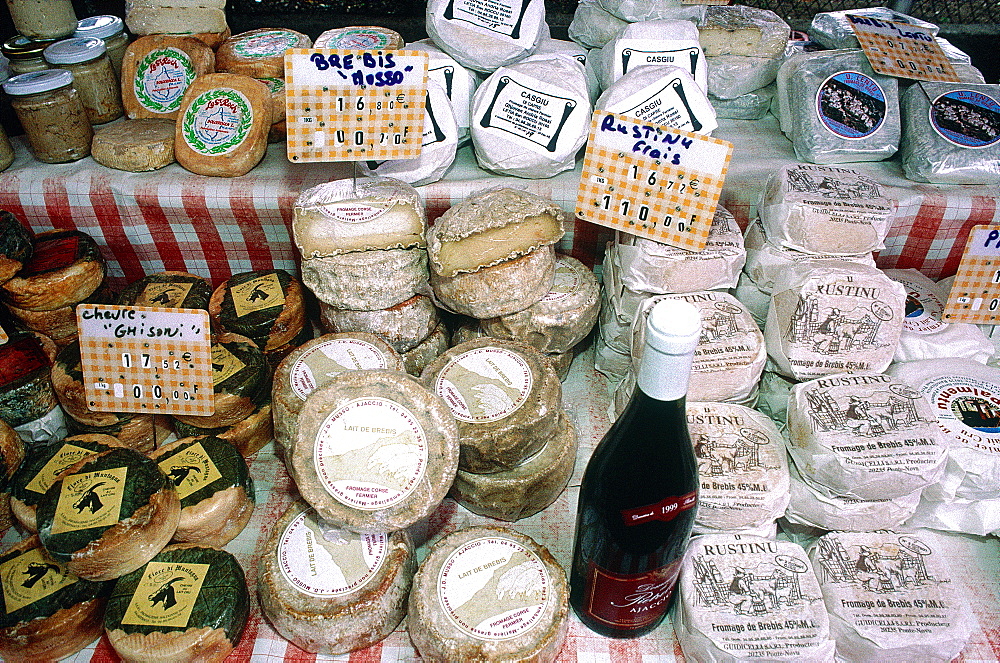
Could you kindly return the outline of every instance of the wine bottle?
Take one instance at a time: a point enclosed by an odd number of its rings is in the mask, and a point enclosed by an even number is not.
[[[692,304],[668,298],[656,304],[649,313],[636,388],[626,408],[594,450],[581,484],[571,578],[571,605],[581,620],[592,630],[609,637],[638,637],[654,629],[665,616],[696,515],[698,480],[697,464],[687,427],[685,401],[693,354],[701,331],[700,314]]]

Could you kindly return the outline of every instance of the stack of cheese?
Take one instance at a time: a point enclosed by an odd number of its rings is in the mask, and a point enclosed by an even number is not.
[[[64,416],[51,381],[51,374],[57,351],[53,342],[43,335],[29,331],[20,326],[9,324],[3,326],[6,342],[0,345],[0,419],[12,426],[25,442],[33,446],[49,443],[66,435]]]
[[[224,0],[198,0],[194,3],[190,0],[131,0],[127,5],[125,21],[131,33],[137,35],[182,35],[194,37],[202,41],[211,48],[217,47],[230,33],[226,18]]]

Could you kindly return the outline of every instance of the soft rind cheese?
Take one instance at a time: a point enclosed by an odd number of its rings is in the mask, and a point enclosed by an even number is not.
[[[464,66],[477,71],[489,73],[500,67],[520,61],[535,50],[540,40],[547,32],[545,20],[545,6],[542,0],[526,0],[520,3],[504,3],[493,8],[468,1],[432,0],[426,4],[426,30],[431,39]]]
[[[216,71],[245,75],[255,78],[284,78],[285,51],[292,48],[310,48],[313,42],[306,34],[287,28],[260,28],[231,36],[216,48]]]
[[[37,504],[36,521],[41,542],[52,557],[65,564],[68,570],[78,576],[92,580],[107,580],[117,578],[142,566],[166,545],[176,530],[180,509],[179,498],[172,484],[151,458],[131,449],[115,448],[82,459],[59,475]]]
[[[440,321],[427,338],[414,348],[402,354],[402,358],[405,370],[409,374],[415,377],[419,377],[429,363],[446,351],[450,345],[450,341],[447,326]]]
[[[729,55],[768,58],[775,58],[783,53],[790,36],[791,29],[787,23],[772,11],[743,5],[711,6],[706,8],[705,17],[698,27],[699,39],[706,56],[711,57]]]
[[[558,657],[569,627],[568,586],[563,569],[547,549],[523,534],[497,526],[476,526],[453,532],[434,544],[415,575],[409,602],[408,629],[411,641],[423,659],[449,661],[478,660],[528,660],[550,663]],[[496,626],[497,619],[517,614]]]
[[[104,624],[110,644],[123,659],[133,661],[146,660],[152,652],[186,661],[220,662],[235,649],[241,638],[249,616],[250,602],[244,571],[234,556],[223,550],[191,544],[174,544],[162,550],[146,564],[117,580],[108,601]]]
[[[252,515],[255,503],[254,484],[244,457],[231,442],[211,435],[181,438],[162,446],[149,454],[172,483],[177,491],[181,504],[180,518],[172,540],[221,548],[238,535],[244,528]]]
[[[776,84],[772,83],[762,88],[751,91],[729,99],[722,99],[709,94],[709,100],[716,113],[718,118],[749,120],[761,119],[767,115],[771,107],[776,94]]]
[[[382,370],[345,371],[309,395],[300,412],[289,470],[304,499],[324,518],[357,532],[391,531],[405,528],[431,513],[439,505],[453,481],[459,457],[458,429],[450,409],[440,397],[406,374]]]
[[[551,364],[533,348],[521,343],[486,337],[469,341],[451,348],[427,366],[421,376],[421,382],[443,399],[456,419],[461,449],[458,468],[468,472],[489,473],[513,469],[542,448],[557,430],[562,412],[560,382]]]
[[[116,300],[118,305],[194,309],[207,309],[212,292],[212,287],[204,278],[186,272],[168,271],[149,275],[130,284],[123,289]]]
[[[3,299],[16,307],[32,311],[46,311],[68,306],[81,302],[94,293],[102,284],[105,273],[105,264],[98,245],[90,235],[76,230],[53,230],[36,234],[32,258],[22,268],[19,273],[1,286]]]
[[[603,89],[608,89],[616,81],[633,69],[645,65],[681,67],[687,71],[703,91],[707,91],[707,73],[705,57],[699,42],[698,31],[694,23],[688,20],[655,19],[635,22],[625,26],[619,34],[602,48],[596,58],[595,69]]]
[[[218,286],[212,294],[207,308],[213,321],[218,328],[250,338],[263,352],[273,350],[289,342],[301,332],[306,323],[304,295],[302,285],[296,277],[281,269],[270,269],[235,274]]]
[[[689,70],[678,66],[664,65],[644,65],[634,68],[610,85],[595,102],[595,109],[625,115],[649,123],[669,126],[676,129],[709,135],[717,128],[716,113],[702,88],[697,85]]]
[[[416,555],[411,537],[406,530],[383,533],[358,534],[322,520],[308,504],[297,500],[276,522],[260,558],[257,589],[262,611],[278,633],[303,650],[326,655],[338,655],[370,646],[388,636],[405,616],[408,596],[416,566]]]
[[[348,26],[341,28],[335,28],[326,30],[319,35],[313,44],[313,48],[378,50],[379,49],[402,49],[405,41],[397,31],[378,26]]]
[[[46,349],[41,336],[30,332],[19,332],[0,347],[0,418],[13,428],[18,428],[43,417],[59,405],[51,381],[52,356]]]
[[[76,435],[91,434],[108,435],[118,440],[118,445],[144,453],[151,451],[156,445],[156,433],[153,421],[155,415],[147,414],[135,414],[127,415],[123,414],[117,423],[106,426],[92,426],[81,423],[71,417],[67,419],[66,426],[71,434]]]
[[[183,4],[179,7],[168,0],[157,1],[133,0],[128,3],[125,20],[130,33],[138,35],[209,33],[220,33],[228,29],[225,11],[222,7],[209,6],[204,2]]]
[[[389,308],[409,299],[418,292],[426,289],[428,282],[427,251],[423,248],[416,247],[404,249],[378,249],[359,251],[301,260],[302,282],[316,295],[317,299],[333,307],[369,311]]]
[[[344,333],[357,332],[373,334],[388,342],[395,350],[402,353],[411,350],[425,340],[441,320],[438,311],[430,297],[418,294],[403,302],[383,310],[363,311],[331,307],[324,302],[320,302],[320,321],[324,330],[330,333]]]
[[[5,210],[0,210],[0,283],[7,281],[15,275],[30,259],[33,252],[34,240],[34,232],[10,212]]]
[[[174,162],[174,122],[167,119],[149,118],[127,120],[102,128],[95,132],[91,148],[91,155],[95,162],[113,169],[131,172],[145,172],[160,169]]]
[[[122,101],[127,117],[131,119],[154,118],[176,120],[183,96],[196,77],[213,72],[215,59],[213,50],[203,42],[191,36],[169,35],[149,35],[135,40],[127,46],[122,65]]]

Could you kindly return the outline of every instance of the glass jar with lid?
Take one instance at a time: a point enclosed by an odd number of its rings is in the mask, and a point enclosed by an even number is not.
[[[0,49],[4,56],[8,58],[11,72],[13,75],[45,70],[50,68],[43,58],[43,49],[59,40],[33,40],[21,35],[17,35],[4,42]]]
[[[120,87],[106,52],[105,42],[100,38],[74,37],[57,42],[46,48],[44,52],[45,59],[50,65],[70,71],[73,76],[73,84],[79,93],[91,124],[102,124],[121,117],[124,113],[122,105]]]
[[[6,0],[13,24],[18,33],[33,39],[49,39],[65,37],[73,34],[77,26],[77,18],[71,0]]]
[[[108,55],[116,75],[120,81],[121,66],[126,48],[129,42],[129,37],[125,30],[125,25],[121,18],[111,15],[101,15],[84,18],[78,21],[75,37],[90,37],[104,39]]]
[[[14,150],[4,129],[0,125],[0,171],[4,170],[10,166],[15,157]],[[9,76],[8,68],[4,66],[0,68],[0,83],[7,80]]]
[[[73,74],[63,68],[20,74],[3,83],[3,89],[11,98],[11,103],[25,131],[31,151],[40,162],[60,163],[78,160],[89,154],[93,132],[80,96],[73,86]]]

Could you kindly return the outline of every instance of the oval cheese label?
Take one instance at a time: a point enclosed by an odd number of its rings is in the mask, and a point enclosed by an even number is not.
[[[551,594],[551,582],[541,561],[535,553],[513,540],[496,537],[484,537],[469,541],[451,553],[444,564],[438,578],[438,592],[444,612],[457,627],[472,637],[489,640],[506,640],[525,634],[539,623]]]
[[[471,423],[482,423],[496,421],[511,415],[526,402],[533,386],[533,375],[530,367],[525,360],[511,351],[497,347],[487,346],[463,353],[451,359],[438,376],[434,389],[447,403],[456,419]]]
[[[157,113],[170,113],[178,110],[182,97],[196,75],[192,61],[184,51],[175,48],[156,49],[147,54],[137,66],[133,82],[133,91],[138,102],[147,110]]]
[[[929,121],[934,130],[947,141],[961,147],[980,148],[996,144],[1000,139],[1000,103],[993,97],[971,90],[954,90],[939,96],[931,104],[929,110]]]
[[[22,608],[53,594],[61,589],[77,582],[78,578],[66,570],[65,566],[49,558],[41,547],[35,547],[0,564],[0,586],[2,590],[5,610],[8,615]]]
[[[325,419],[317,433],[314,451],[314,464],[320,482],[332,497],[346,506],[366,511],[374,511],[394,506],[404,501],[417,487],[425,474],[428,461],[428,444],[425,432],[413,413],[395,401],[378,397],[351,400],[338,408]]]
[[[325,217],[338,221],[348,223],[365,223],[378,218],[386,213],[393,205],[376,206],[353,202],[327,204],[319,209]]]
[[[921,386],[921,391],[931,403],[941,427],[948,433],[964,443],[987,453],[1000,454],[1000,385],[964,376],[942,376],[928,381]]]
[[[304,352],[293,364],[290,371],[290,385],[294,394],[303,401],[315,390],[320,383],[325,383],[338,374],[344,371],[388,368],[388,362],[385,354],[374,345],[363,340],[347,338],[328,340],[313,347]]]
[[[231,88],[216,88],[201,93],[192,102],[184,114],[182,125],[182,134],[186,144],[194,151],[205,156],[219,156],[227,154],[239,147],[245,140],[254,120],[252,107],[246,96],[239,91]]]
[[[582,280],[580,276],[574,268],[566,261],[561,259],[557,259],[552,289],[545,295],[541,301],[548,303],[557,303],[568,299],[581,288]]]
[[[248,58],[259,59],[269,57],[283,53],[297,44],[299,39],[294,33],[281,30],[272,30],[259,33],[236,42],[233,47],[236,54]]]
[[[818,90],[816,100],[816,111],[823,126],[832,133],[842,138],[853,140],[867,137],[875,133],[882,125],[885,119],[887,105],[884,91],[874,79],[862,73],[853,71],[843,71],[827,78]]]
[[[360,534],[337,528],[324,528],[314,510],[310,509],[299,514],[286,528],[277,546],[278,564],[284,578],[299,591],[310,596],[323,597],[340,596],[354,591],[368,583],[376,574],[387,557],[388,549],[388,537],[385,533]]]

